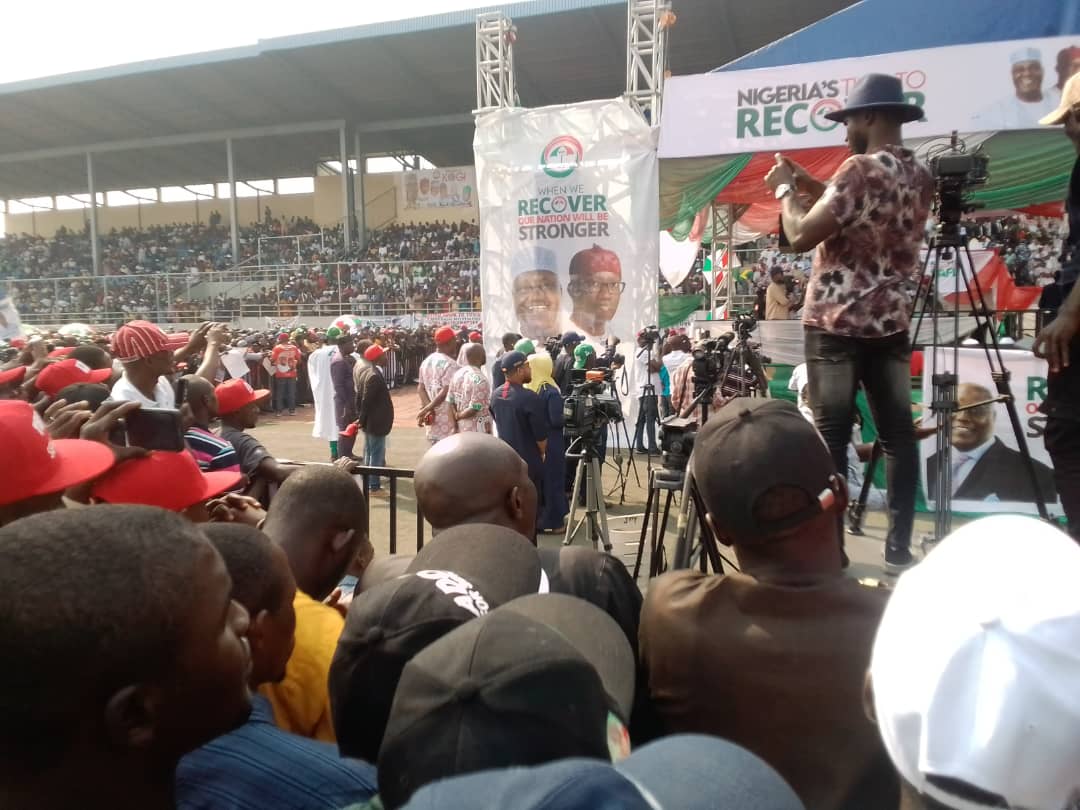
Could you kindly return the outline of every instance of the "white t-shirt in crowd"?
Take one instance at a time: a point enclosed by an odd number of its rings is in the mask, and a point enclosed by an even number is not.
[[[682,350],[675,350],[664,355],[662,361],[668,372],[670,380],[674,381],[675,372],[690,354]]]
[[[644,395],[645,384],[651,383],[654,389],[653,393],[658,396],[661,394],[661,381],[658,371],[649,372],[648,366],[650,358],[658,359],[658,352],[654,349],[651,355],[647,348],[635,347],[634,361],[635,365],[635,378],[637,382],[638,397]]]
[[[118,401],[131,401],[138,402],[147,407],[170,409],[175,408],[175,393],[168,379],[160,376],[154,388],[154,399],[149,399],[130,382],[125,374],[116,382],[111,390],[110,399]]]

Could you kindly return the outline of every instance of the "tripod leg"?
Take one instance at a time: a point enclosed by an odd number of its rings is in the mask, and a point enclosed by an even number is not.
[[[646,537],[648,533],[650,519],[653,509],[653,503],[655,498],[657,510],[659,505],[658,500],[658,491],[654,487],[654,473],[650,469],[649,480],[649,490],[645,507],[643,524],[640,532],[639,541],[633,573],[633,579],[637,581],[643,558],[643,551]],[[656,524],[653,520],[652,546],[653,553],[655,553],[656,533]]]
[[[592,470],[592,477],[593,485],[592,490],[595,501],[595,514],[599,514],[599,536],[602,541],[604,551],[610,553],[613,549],[610,541],[606,511],[606,506],[603,499],[603,494],[599,487],[600,476],[599,461],[593,458],[590,462]],[[593,537],[594,549],[596,546],[596,533]]]
[[[654,559],[651,566],[652,572],[651,576],[656,576],[667,570],[666,549],[664,541],[665,536],[672,504],[674,502],[675,494],[672,490],[667,490],[662,519],[660,523],[660,535],[654,549]]]
[[[570,545],[577,530],[577,526],[575,523],[578,507],[578,495],[585,482],[582,479],[584,466],[583,459],[579,459],[576,470],[574,480],[571,499],[571,511],[568,519],[566,533],[564,538],[563,545]]]
[[[690,463],[688,462],[677,521],[676,538],[671,565],[673,569],[686,568],[690,566],[691,536],[693,523],[691,519],[691,493],[692,475],[689,471]]]

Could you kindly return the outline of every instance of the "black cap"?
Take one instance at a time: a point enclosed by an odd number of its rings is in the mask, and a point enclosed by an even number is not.
[[[442,531],[421,549],[405,569],[409,574],[429,570],[451,571],[469,580],[474,580],[485,585],[485,595],[493,606],[502,604],[523,595],[548,590],[548,579],[541,566],[536,548],[526,537],[511,529],[496,525],[479,523],[455,526]]]
[[[402,669],[413,656],[458,626],[516,597],[536,593],[548,581],[542,574],[535,548],[523,537],[508,529],[482,523],[445,530],[409,563],[405,574],[365,589],[353,599],[330,669],[329,683],[332,717],[341,754],[375,762]]]
[[[380,796],[388,808],[400,807],[420,787],[446,777],[488,769],[539,764],[569,757],[584,757],[611,761],[612,741],[624,742],[634,691],[634,657],[620,627],[600,609],[575,597],[548,594],[520,598],[474,621],[465,623],[430,645],[404,667],[378,759]]]
[[[735,540],[746,542],[765,538],[800,524],[822,512],[834,494],[833,481],[836,471],[829,451],[820,435],[791,402],[784,400],[756,398],[735,398],[719,409],[699,432],[693,454],[693,472],[697,487],[717,529]],[[805,506],[779,518],[762,519],[755,514],[758,498],[776,487],[795,488],[805,493]]]
[[[505,373],[524,365],[527,361],[526,355],[519,351],[511,351],[504,355],[500,360],[500,367]]]
[[[568,331],[563,333],[561,340],[561,344],[564,346],[569,346],[584,342],[585,338],[583,335],[574,331]]]

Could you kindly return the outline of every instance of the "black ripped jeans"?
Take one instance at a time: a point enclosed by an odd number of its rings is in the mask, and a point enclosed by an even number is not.
[[[883,338],[870,339],[839,336],[814,327],[805,327],[805,343],[810,403],[814,412],[816,425],[828,446],[838,472],[846,477],[848,445],[851,441],[856,407],[855,398],[860,382],[864,386],[886,461],[888,493],[887,506],[889,526],[886,542],[888,548],[905,549],[910,547],[914,518],[918,462],[910,400],[910,343],[907,331]]]

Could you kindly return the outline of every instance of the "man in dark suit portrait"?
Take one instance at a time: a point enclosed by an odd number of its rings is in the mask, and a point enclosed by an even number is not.
[[[993,394],[983,386],[964,382],[957,389],[959,410],[952,415],[952,450],[949,461],[952,471],[952,493],[956,500],[1007,502],[1014,501],[1029,502],[1034,500],[1034,494],[1019,451],[1010,448],[994,435],[995,416]],[[1051,468],[1033,458],[1037,485],[1048,503],[1057,501]],[[939,468],[939,454],[934,453],[927,462],[926,475],[928,498],[934,498]]]

